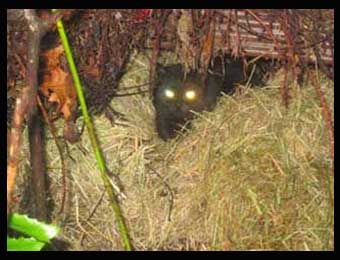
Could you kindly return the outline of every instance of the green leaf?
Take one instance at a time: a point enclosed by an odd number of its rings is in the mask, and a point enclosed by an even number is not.
[[[10,216],[9,221],[9,227],[21,233],[34,238],[39,241],[46,242],[47,242],[58,234],[60,230],[61,229],[57,226],[40,222],[35,219],[29,218],[28,216],[15,213],[14,213]]]
[[[11,238],[7,237],[7,251],[40,251],[46,243],[38,241],[33,238],[17,238],[19,239]]]

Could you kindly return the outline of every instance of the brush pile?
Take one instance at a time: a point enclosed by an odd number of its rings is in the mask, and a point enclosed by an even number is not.
[[[213,57],[227,53],[237,57],[257,57],[274,58],[281,61],[286,71],[292,73],[294,78],[303,77],[309,64],[315,64],[329,77],[333,80],[334,54],[334,10],[268,10],[264,9],[254,10],[207,10],[203,9],[183,10],[170,9],[158,10],[145,9],[137,10],[93,9],[95,10],[68,10],[63,12],[67,30],[81,77],[86,89],[87,102],[94,113],[102,112],[115,95],[118,83],[125,71],[127,61],[133,50],[153,49],[150,59],[150,87],[153,86],[154,69],[160,50],[173,51],[180,61],[187,69],[196,68],[206,73],[209,63]],[[23,18],[14,10],[8,10],[7,28],[7,75],[8,111],[12,111],[16,91],[26,80],[27,27]],[[59,91],[70,84],[66,76],[60,76],[60,71],[68,73],[65,59],[50,67],[48,60],[60,57],[51,55],[51,49],[61,46],[56,34],[54,29],[42,39],[41,92],[50,99],[50,102],[58,103],[58,114],[65,116],[66,101],[69,97],[67,91]],[[286,82],[282,82],[282,96],[288,105],[289,95]],[[49,11],[39,10],[39,16],[43,19],[49,16]],[[71,113],[76,114],[75,109],[70,107]],[[50,79],[58,77],[58,81]]]

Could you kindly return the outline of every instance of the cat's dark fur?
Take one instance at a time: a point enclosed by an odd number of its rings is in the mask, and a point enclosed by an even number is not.
[[[221,58],[215,58],[214,65],[212,65],[205,80],[202,75],[196,72],[191,72],[184,77],[184,73],[181,64],[167,66],[157,65],[156,78],[156,85],[153,94],[153,102],[156,112],[156,125],[159,136],[164,140],[176,137],[176,132],[182,128],[186,123],[186,127],[189,127],[190,121],[194,115],[191,111],[200,112],[204,110],[209,111],[213,109],[221,92],[230,93],[234,90],[235,83],[244,83],[247,79],[246,75],[250,73],[252,66],[250,66],[246,72],[243,68],[243,63],[241,59],[233,59],[229,58],[222,62]],[[256,70],[250,82],[255,85],[262,85],[263,73]],[[186,97],[187,91],[195,91],[196,98],[189,100]],[[170,94],[171,98],[165,94],[170,90]]]

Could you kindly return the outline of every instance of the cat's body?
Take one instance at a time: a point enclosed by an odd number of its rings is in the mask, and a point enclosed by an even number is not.
[[[165,141],[176,136],[176,132],[182,128],[187,123],[187,128],[194,115],[191,111],[200,112],[205,110],[209,111],[213,109],[221,92],[229,93],[233,92],[235,83],[244,83],[246,79],[245,73],[243,67],[243,62],[239,59],[229,59],[222,63],[220,59],[215,59],[215,65],[210,69],[205,81],[202,75],[196,72],[191,72],[185,76],[181,65],[180,64],[163,67],[161,64],[157,66],[156,86],[153,95],[153,101],[156,112],[156,125],[159,136]],[[255,73],[255,77],[251,80],[253,84],[262,84],[262,79],[259,73]]]

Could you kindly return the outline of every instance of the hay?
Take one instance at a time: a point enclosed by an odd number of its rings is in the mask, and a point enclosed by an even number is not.
[[[112,101],[112,107],[126,116],[117,118],[113,127],[104,116],[96,117],[94,121],[108,167],[114,173],[118,175],[126,198],[121,203],[135,249],[140,250],[334,250],[334,178],[327,140],[327,133],[318,98],[312,86],[306,85],[301,88],[291,85],[294,97],[287,111],[283,105],[279,93],[280,74],[265,88],[253,89],[241,88],[241,93],[222,97],[214,111],[198,114],[191,130],[168,142],[164,142],[156,136],[154,122],[154,111],[150,98],[142,95],[117,98]],[[121,250],[122,248],[113,213],[105,196],[92,217],[87,220],[92,208],[96,205],[104,189],[86,132],[80,143],[69,147],[75,162],[70,163],[69,187],[72,198],[69,204],[68,217],[62,228],[62,239],[70,243],[68,250]],[[142,55],[133,58],[133,62],[120,87],[138,85],[148,80],[148,64]],[[54,199],[58,201],[61,195],[60,164],[57,149],[52,141],[47,143],[49,173],[52,179]],[[334,87],[332,82],[322,78],[321,86],[327,97],[333,113],[334,101]],[[170,194],[164,182],[170,186],[174,196],[173,208],[169,222]]]

